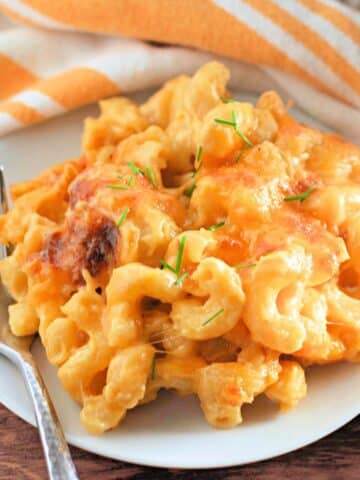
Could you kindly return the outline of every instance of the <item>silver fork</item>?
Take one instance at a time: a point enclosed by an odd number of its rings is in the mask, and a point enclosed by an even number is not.
[[[16,365],[22,375],[33,404],[37,424],[50,480],[78,480],[77,472],[74,465],[56,412],[38,368],[31,353],[31,346],[35,336],[18,338],[13,335],[9,328],[7,308],[11,301],[4,287],[0,284],[0,353],[6,357]],[[8,208],[4,175],[2,167],[0,169],[0,213],[5,213]],[[1,246],[0,257],[3,258],[9,254],[7,246]]]

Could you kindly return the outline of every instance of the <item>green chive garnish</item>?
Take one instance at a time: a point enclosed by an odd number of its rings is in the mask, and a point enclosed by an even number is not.
[[[117,185],[107,185],[106,187],[111,189],[124,190],[128,190],[129,188],[129,186]]]
[[[232,110],[232,118],[233,120],[235,133],[241,138],[248,147],[252,147],[253,145],[253,144],[249,138],[245,135],[245,133],[238,129],[237,126],[236,115],[234,110]]]
[[[196,155],[196,162],[195,160],[196,167],[194,171],[192,176],[194,177],[199,171],[201,167],[202,162],[201,159],[203,149],[202,146],[199,146]]]
[[[194,182],[192,185],[185,190],[184,191],[184,195],[190,198],[192,195],[196,187],[196,185]]]
[[[156,359],[154,355],[152,362],[151,371],[151,379],[154,380],[155,380],[156,376]]]
[[[233,121],[230,121],[226,120],[217,118],[213,120],[215,121],[215,123],[226,125],[234,127],[236,127],[236,123],[235,125]]]
[[[294,201],[298,201],[302,202],[305,201],[316,188],[315,186],[310,186],[304,193],[287,197],[286,196],[283,200],[286,202]]]
[[[244,153],[245,150],[240,150],[242,151],[239,151],[235,158],[235,164],[239,162],[241,158]]]
[[[177,256],[175,270],[177,274],[178,275],[179,275],[181,268],[182,261],[184,249],[186,241],[186,237],[187,236],[183,235],[180,240],[179,244],[179,248]]]
[[[167,269],[176,274],[176,273],[175,269],[171,266],[165,261],[164,260],[160,260],[160,265],[164,268],[162,269]]]
[[[203,148],[202,150],[202,146],[199,146],[197,151],[196,158],[196,162],[199,163],[201,159]]]
[[[156,186],[154,174],[151,168],[150,167],[146,167],[145,171],[145,175],[148,179],[154,188],[156,188]]]
[[[234,103],[235,101],[236,100],[230,97],[221,96],[220,98],[222,102],[226,104],[230,103]]]
[[[225,225],[225,221],[221,222],[220,222],[207,228],[209,231],[213,232],[222,227]]]
[[[224,308],[222,308],[215,313],[208,319],[202,323],[202,326],[204,326],[211,322],[211,321],[224,312]]]
[[[201,156],[202,158],[202,153],[203,149],[202,146],[199,146],[197,151],[196,158],[196,167],[194,173],[193,171],[193,176],[195,176],[199,171],[201,167],[202,163]]]
[[[176,281],[175,280],[175,285],[181,285],[182,282],[188,277],[189,273],[187,272],[184,273],[178,277]]]
[[[252,147],[253,145],[253,144],[249,138],[241,131],[237,128],[235,128],[235,132],[244,142],[248,147]]]
[[[144,175],[144,171],[141,168],[137,167],[135,163],[133,162],[128,162],[128,165],[131,169],[135,175],[139,175],[140,174]]]
[[[186,237],[184,234],[181,238],[179,243],[179,247],[177,255],[175,268],[169,265],[166,261],[162,260],[160,260],[160,264],[164,269],[168,269],[169,270],[177,275],[177,279],[175,283],[177,285],[181,284],[181,283],[188,275],[187,271],[184,274],[180,275],[181,267],[186,239]]]
[[[246,264],[238,265],[233,266],[234,269],[244,269],[254,267],[258,264],[255,263],[250,263]]]
[[[222,119],[214,119],[215,123],[221,124],[233,127],[233,128],[235,132],[244,142],[248,147],[252,147],[254,145],[253,144],[249,138],[242,131],[238,129],[237,124],[235,111],[233,109],[232,112],[232,121],[230,121]]]
[[[150,182],[155,189],[156,187],[155,177],[151,168],[150,167],[146,167],[145,171],[138,167],[137,166],[134,162],[128,162],[128,165],[134,173],[135,175],[139,175],[140,174],[147,177]]]
[[[135,181],[134,176],[130,176],[130,177],[127,183],[128,186],[134,186]]]
[[[126,207],[123,212],[120,216],[117,222],[117,226],[118,228],[121,227],[125,220],[129,212],[129,208],[127,207]]]

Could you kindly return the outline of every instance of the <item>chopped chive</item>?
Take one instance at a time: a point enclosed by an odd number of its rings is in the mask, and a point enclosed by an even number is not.
[[[179,285],[188,277],[189,273],[187,272],[184,273],[178,277],[176,281],[175,280],[175,285]]]
[[[139,175],[140,174],[147,177],[150,182],[155,189],[156,187],[155,177],[151,168],[150,167],[146,167],[145,171],[138,167],[136,165],[134,162],[128,162],[128,165],[134,173],[135,175]]]
[[[239,162],[241,158],[244,153],[245,150],[240,150],[242,151],[239,151],[235,158],[235,163],[238,163]]]
[[[213,232],[222,227],[225,225],[225,221],[221,222],[220,222],[207,228],[209,231]]]
[[[232,121],[230,121],[222,119],[217,118],[213,120],[215,121],[215,123],[227,125],[234,127],[236,127],[236,123],[235,123]]]
[[[301,202],[305,201],[316,188],[315,186],[310,186],[306,191],[301,194],[290,196],[283,199],[285,202],[296,201],[298,201],[297,200]]]
[[[117,226],[119,229],[124,222],[129,212],[129,208],[127,207],[126,207],[123,212],[120,216],[117,222]]]
[[[244,269],[254,267],[258,264],[254,263],[247,263],[249,264],[245,264],[237,265],[233,266],[234,269]]]
[[[179,248],[176,261],[175,272],[179,275],[181,268],[182,261],[184,249],[186,241],[186,236],[184,235],[180,238]]]
[[[185,190],[184,191],[184,195],[190,198],[192,195],[196,187],[196,185],[194,182],[192,185]]]
[[[235,132],[243,141],[248,147],[252,147],[254,145],[253,144],[249,138],[242,131],[238,129],[237,124],[236,115],[234,110],[232,110],[232,121],[230,121],[223,119],[213,119],[216,123],[225,125],[233,127],[233,128]]]
[[[151,168],[150,167],[146,167],[145,171],[145,175],[148,179],[154,188],[156,188],[156,186],[154,174]]]
[[[183,275],[179,275],[180,273],[183,255],[186,240],[186,236],[184,235],[183,235],[180,240],[178,254],[177,252],[176,264],[175,268],[171,266],[164,260],[160,260],[160,265],[164,268],[162,269],[167,269],[176,274],[177,278],[174,284],[179,285],[188,275],[187,271]]]
[[[151,379],[154,380],[155,380],[156,376],[156,359],[154,355],[152,362],[151,369]]]
[[[196,177],[195,176],[199,171],[201,167],[202,163],[201,157],[202,155],[202,150],[203,152],[202,146],[199,146],[196,154],[195,165],[195,169],[192,174],[192,177]],[[190,196],[193,192],[194,187],[191,191],[191,193],[187,195],[185,192],[185,195]]]
[[[241,131],[236,127],[235,129],[235,133],[241,138],[248,147],[252,147],[253,145],[253,144],[249,138]]]
[[[235,125],[234,128],[235,132],[244,142],[248,147],[252,147],[253,145],[253,144],[249,138],[240,130],[238,129],[237,124],[236,115],[234,110],[232,110],[232,118]]]
[[[196,167],[194,171],[192,176],[194,177],[199,171],[201,167],[202,162],[201,158],[203,149],[202,146],[199,146],[196,155],[196,159],[195,161]]]
[[[197,163],[201,161],[200,160],[202,155],[202,150],[203,152],[202,146],[199,146],[197,152],[196,157],[196,161]]]
[[[204,326],[211,322],[211,321],[224,312],[224,308],[222,308],[215,313],[209,318],[201,324],[203,325],[201,326]]]
[[[144,172],[141,168],[137,167],[135,163],[133,162],[128,162],[128,165],[131,169],[135,175],[143,174],[144,176]]]
[[[134,186],[135,181],[134,176],[130,176],[130,177],[127,183],[128,186]]]
[[[162,269],[167,269],[176,274],[176,272],[174,268],[169,265],[166,261],[162,260],[160,260],[160,265],[164,268]]]
[[[231,113],[232,117],[232,121],[235,126],[237,125],[237,122],[235,110],[232,110]]]
[[[129,186],[117,185],[107,185],[106,187],[111,189],[124,190],[128,190],[129,188]]]
[[[222,102],[227,104],[230,103],[234,103],[235,101],[236,100],[230,97],[221,96],[220,98]]]

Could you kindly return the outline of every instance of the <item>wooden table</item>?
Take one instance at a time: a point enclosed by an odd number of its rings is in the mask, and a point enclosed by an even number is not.
[[[103,458],[80,450],[76,448],[71,449],[81,480],[238,480],[281,480],[285,479],[298,480],[360,480],[360,475],[360,416],[335,433],[316,443],[300,450],[272,460],[242,467],[205,471],[188,471],[156,469],[132,465]],[[0,405],[0,480],[47,480],[46,471],[41,448],[36,429],[27,424]]]

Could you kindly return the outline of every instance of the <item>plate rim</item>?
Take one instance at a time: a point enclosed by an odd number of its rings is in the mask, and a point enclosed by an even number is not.
[[[248,461],[244,461],[237,463],[231,460],[220,464],[206,466],[198,464],[186,465],[177,466],[172,463],[166,464],[166,461],[161,464],[154,462],[150,462],[144,459],[137,457],[136,459],[128,455],[121,457],[115,457],[111,454],[108,454],[101,448],[85,447],[81,445],[81,440],[78,441],[74,435],[64,432],[68,444],[87,452],[109,459],[146,467],[166,469],[195,470],[203,470],[220,469],[253,464],[282,456],[308,446],[324,438],[345,426],[360,414],[360,404],[359,407],[354,406],[354,409],[347,415],[343,416],[341,420],[333,421],[328,428],[321,430],[320,434],[314,434],[309,440],[304,442],[299,439],[286,449],[280,448],[274,448],[274,451],[265,455],[259,454],[259,456],[255,456]],[[27,415],[8,404],[8,402],[1,400],[0,403],[6,407],[12,413],[24,421],[37,429],[36,421]],[[237,428],[241,428],[240,424]],[[230,435],[232,430],[229,430]]]

